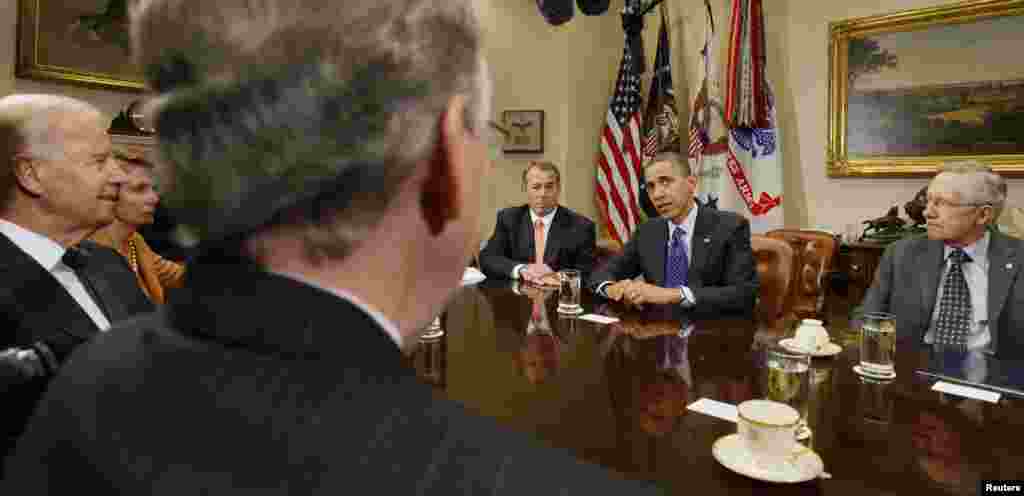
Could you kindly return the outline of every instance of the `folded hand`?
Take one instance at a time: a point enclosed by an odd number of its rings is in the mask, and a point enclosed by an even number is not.
[[[545,286],[560,287],[560,275],[556,272],[552,272],[540,277],[536,283]]]
[[[540,279],[555,272],[548,266],[542,263],[543,264],[530,264],[521,270],[520,275],[526,281],[535,284],[540,284]]]

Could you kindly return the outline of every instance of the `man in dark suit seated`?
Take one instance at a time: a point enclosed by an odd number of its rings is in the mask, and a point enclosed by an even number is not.
[[[480,262],[483,271],[488,277],[518,279],[533,283],[550,282],[558,283],[554,273],[563,269],[577,269],[585,279],[590,273],[595,262],[596,232],[594,222],[563,206],[558,205],[560,190],[560,174],[558,168],[550,162],[531,162],[524,171],[522,181],[527,197],[527,204],[504,209],[498,212],[494,233],[480,254]]]
[[[610,260],[604,268],[594,273],[587,286],[601,296],[635,306],[646,304],[680,304],[683,308],[682,317],[694,319],[752,315],[759,284],[751,246],[749,221],[739,215],[698,205],[694,199],[697,182],[686,159],[677,153],[663,151],[645,165],[644,174],[648,195],[661,217],[651,219],[639,226],[625,246],[622,254]],[[633,280],[638,275],[644,275],[644,281]]]
[[[645,485],[624,480],[472,414],[419,380],[401,352],[441,311],[459,284],[478,222],[480,188],[489,165],[487,126],[491,96],[479,23],[472,0],[379,0],[368,4],[327,0],[142,0],[132,12],[134,52],[150,87],[160,92],[155,125],[164,158],[172,162],[178,181],[167,201],[179,222],[196,232],[200,241],[182,287],[158,313],[134,320],[80,348],[51,385],[10,464],[9,494],[335,494],[363,491],[390,495],[651,494]]]
[[[113,322],[153,308],[135,282],[135,276],[119,254],[83,239],[112,221],[120,183],[125,177],[111,155],[111,144],[103,115],[92,106],[74,99],[48,95],[12,95],[0,99],[0,398],[0,459],[12,449],[47,382],[71,351],[97,333],[108,329]]]
[[[887,247],[862,306],[865,312],[887,312],[895,315],[897,339],[919,343],[936,344],[994,353],[998,356],[1017,359],[1024,358],[1024,285],[1021,281],[1020,266],[1024,261],[1024,241],[1004,235],[988,228],[1004,206],[1007,191],[1005,181],[989,167],[975,162],[947,163],[929,184],[925,214],[927,221],[927,235],[900,240]]]

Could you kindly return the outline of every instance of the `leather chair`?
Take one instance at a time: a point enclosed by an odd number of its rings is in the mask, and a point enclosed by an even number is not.
[[[760,282],[760,288],[755,312],[760,324],[760,328],[774,335],[781,335],[784,331],[786,318],[789,311],[788,307],[790,288],[793,275],[794,257],[794,250],[787,242],[761,235],[751,235],[751,246],[757,266],[757,270]]]
[[[767,237],[785,241],[793,248],[794,254],[793,278],[789,295],[788,307],[793,317],[798,319],[811,318],[826,320],[827,313],[825,306],[828,279],[836,270],[840,242],[837,236],[828,232],[816,230],[788,229],[778,229],[766,233]]]
[[[599,237],[596,242],[594,272],[604,267],[609,260],[622,253],[623,249],[622,245],[610,238]]]

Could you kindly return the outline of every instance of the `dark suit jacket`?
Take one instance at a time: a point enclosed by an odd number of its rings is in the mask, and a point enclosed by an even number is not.
[[[173,295],[160,312],[127,322],[77,350],[50,387],[9,465],[10,479],[3,494],[33,495],[74,493],[167,495],[344,494],[353,493],[438,495],[503,494],[653,494],[643,484],[620,480],[561,451],[546,448],[465,411],[460,405],[435,396],[431,387],[419,381],[395,344],[366,313],[334,295],[287,278],[264,272],[240,260],[209,263],[197,258],[187,274],[186,288]]]
[[[898,241],[887,247],[875,275],[873,283],[863,302],[864,311],[881,311],[895,314],[898,339],[921,343],[929,327],[934,309],[944,263],[944,245],[942,241],[930,240],[925,237],[916,237]],[[989,244],[988,318],[993,348],[999,357],[1024,359],[1024,282],[1020,281],[1020,266],[1024,261],[1024,241],[992,231]]]
[[[534,230],[527,205],[517,207],[511,207],[499,211],[494,233],[479,255],[482,270],[489,278],[509,278],[515,265],[532,263],[535,255]],[[591,272],[595,263],[596,235],[595,223],[563,206],[559,206],[553,219],[545,245],[544,261],[552,270],[579,269],[584,280]]]
[[[751,246],[749,221],[734,213],[699,207],[694,227],[687,285],[694,295],[697,304],[686,312],[693,318],[714,318],[726,316],[752,316],[759,284]],[[612,259],[600,270],[594,273],[587,285],[594,292],[602,282],[630,279],[642,274],[647,282],[659,286],[664,285],[668,237],[668,219],[656,218],[643,223],[626,244],[622,254]]]
[[[89,316],[58,281],[34,259],[15,245],[7,236],[0,234],[0,350],[11,348],[31,348],[42,342],[60,363],[76,347],[94,336],[99,330]],[[83,283],[91,283],[97,294],[97,303],[105,312],[112,323],[138,313],[150,311],[154,308],[139,286],[133,273],[125,260],[117,252],[88,241],[83,241],[79,246],[89,254],[89,263],[80,273]],[[15,439],[19,435],[47,381],[46,377],[29,378],[6,376],[0,387],[3,406],[0,410],[0,458],[12,449]]]

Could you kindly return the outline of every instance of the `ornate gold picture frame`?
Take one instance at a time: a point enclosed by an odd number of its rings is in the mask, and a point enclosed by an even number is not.
[[[17,52],[16,77],[65,82],[107,89],[140,92],[146,89],[141,71],[133,62],[129,49],[127,22],[127,0],[18,0]]]
[[[830,177],[922,176],[933,174],[937,165],[945,161],[975,159],[990,164],[1003,175],[1024,176],[1024,30],[1024,0],[975,0],[949,5],[830,23],[827,172]]]

